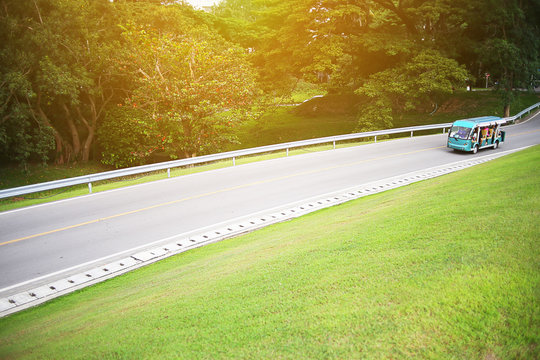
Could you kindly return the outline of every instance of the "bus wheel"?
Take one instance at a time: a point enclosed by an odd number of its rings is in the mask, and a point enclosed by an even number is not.
[[[497,149],[498,147],[498,143],[499,145],[498,141],[496,141],[493,146],[493,149]]]
[[[475,145],[472,150],[473,154],[476,154],[478,151],[478,145]]]

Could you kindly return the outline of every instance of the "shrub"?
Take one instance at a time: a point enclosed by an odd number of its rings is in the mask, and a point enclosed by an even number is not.
[[[97,135],[97,140],[102,149],[101,160],[103,164],[115,166],[117,168],[141,165],[147,162],[150,156],[156,147],[156,141],[152,141],[152,130],[141,120],[145,114],[141,111],[137,109],[125,107],[119,105],[107,112],[99,128]]]

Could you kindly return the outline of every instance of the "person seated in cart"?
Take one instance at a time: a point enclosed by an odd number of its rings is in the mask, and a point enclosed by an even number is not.
[[[488,128],[487,140],[487,144],[493,144],[493,139],[494,129],[494,125]]]
[[[499,128],[507,121],[498,117],[490,116],[492,117],[484,117],[455,121],[451,128],[448,136],[447,147],[457,150],[476,153],[480,149],[488,147],[497,148],[505,139],[505,132]]]
[[[488,129],[489,128],[486,127],[482,128],[482,134],[480,146],[483,146],[487,144]]]

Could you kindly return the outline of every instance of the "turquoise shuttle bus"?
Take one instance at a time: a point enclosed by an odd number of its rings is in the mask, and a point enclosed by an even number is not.
[[[490,147],[495,149],[503,143],[505,139],[505,131],[501,130],[501,126],[507,122],[505,120],[494,116],[481,117],[463,120],[459,120],[453,123],[448,135],[447,147],[456,150],[477,153],[478,150]]]

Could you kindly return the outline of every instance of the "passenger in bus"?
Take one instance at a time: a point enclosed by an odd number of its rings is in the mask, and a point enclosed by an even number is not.
[[[484,127],[481,132],[481,139],[480,146],[486,145],[485,144],[486,140],[488,131],[488,128],[486,127]]]
[[[489,127],[488,130],[487,139],[486,143],[488,144],[492,143],[493,133],[494,132],[493,127]]]
[[[479,130],[475,129],[472,134],[472,137],[471,138],[473,143],[477,143],[476,142],[478,138],[478,131]]]

